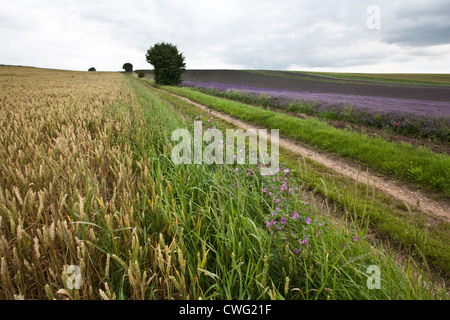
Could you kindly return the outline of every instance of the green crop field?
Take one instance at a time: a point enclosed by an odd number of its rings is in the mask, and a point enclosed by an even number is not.
[[[411,84],[420,84],[443,85],[447,86],[450,85],[450,74],[416,74],[412,73],[408,74],[396,73],[384,73],[380,74],[374,73],[349,73],[327,72],[311,72],[299,71],[298,73],[308,74],[340,79],[361,80],[383,82],[389,82]]]

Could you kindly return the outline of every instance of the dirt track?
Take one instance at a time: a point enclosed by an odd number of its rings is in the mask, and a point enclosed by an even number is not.
[[[447,201],[438,201],[431,198],[424,192],[420,190],[413,190],[400,181],[393,180],[385,177],[380,177],[374,174],[369,173],[364,169],[354,164],[316,151],[303,146],[296,142],[280,137],[279,142],[280,146],[290,150],[295,153],[312,160],[318,162],[335,171],[354,180],[365,182],[367,181],[376,188],[388,195],[403,202],[410,208],[417,208],[424,213],[435,219],[450,222],[450,203]],[[259,129],[258,127],[234,118],[224,113],[212,110],[208,107],[181,96],[176,95],[171,93],[171,94],[204,110],[211,110],[213,115],[246,130],[251,129]]]

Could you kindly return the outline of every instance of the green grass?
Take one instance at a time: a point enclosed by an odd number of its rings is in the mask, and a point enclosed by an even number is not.
[[[346,130],[334,128],[326,122],[318,119],[312,118],[303,119],[248,105],[207,95],[190,88],[164,87],[168,91],[179,94],[217,110],[222,111],[246,121],[268,128],[277,128],[283,136],[304,142],[318,149],[336,154],[364,165],[378,172],[406,181],[415,183],[437,192],[446,197],[450,198],[450,156],[443,154],[437,154],[425,148],[413,146],[404,142],[396,143]]]
[[[146,146],[137,143],[139,154],[152,157],[159,167],[152,175],[159,180],[150,188],[158,191],[142,190],[158,194],[148,221],[152,225],[151,234],[161,234],[158,245],[165,262],[171,256],[173,268],[161,262],[159,275],[171,286],[170,296],[175,298],[232,299],[418,299],[433,298],[432,290],[399,266],[395,259],[380,248],[371,248],[371,243],[364,239],[366,229],[364,224],[356,223],[345,228],[335,226],[313,205],[301,207],[301,194],[291,202],[315,221],[309,226],[303,223],[298,226],[306,226],[303,235],[308,237],[310,246],[296,255],[292,250],[299,246],[296,239],[285,240],[267,229],[265,224],[273,206],[261,191],[265,179],[256,174],[250,176],[235,174],[234,166],[226,165],[222,166],[190,165],[174,166],[169,157],[171,146],[169,139],[171,130],[180,124],[185,128],[191,128],[194,116],[207,114],[180,102],[177,106],[182,108],[182,113],[160,100],[161,92],[144,86],[133,80],[130,84],[140,98],[142,106],[152,105],[146,113],[147,125],[139,128]],[[366,285],[367,277],[366,268],[372,264],[381,266],[381,290],[369,290]],[[353,241],[354,235],[360,235],[360,241]],[[237,192],[233,187],[233,182],[240,186]],[[161,146],[157,153],[154,146]],[[255,170],[250,167],[244,167],[248,170]],[[184,117],[185,123],[179,123]],[[144,239],[141,245],[146,246]]]

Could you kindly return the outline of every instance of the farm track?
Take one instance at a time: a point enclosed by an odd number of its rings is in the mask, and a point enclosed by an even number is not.
[[[434,220],[450,222],[450,202],[443,200],[435,200],[426,193],[421,190],[414,189],[402,182],[386,177],[381,177],[356,164],[338,158],[301,145],[299,142],[280,137],[279,140],[279,145],[297,154],[310,159],[323,165],[335,171],[340,174],[357,181],[362,182],[368,181],[372,186],[393,198],[401,201],[407,205],[411,209],[416,208]],[[212,114],[236,126],[246,130],[251,129],[261,129],[256,126],[230,116],[224,113],[213,110],[207,106],[198,103],[182,96],[166,92],[181,99],[204,110],[211,110]]]

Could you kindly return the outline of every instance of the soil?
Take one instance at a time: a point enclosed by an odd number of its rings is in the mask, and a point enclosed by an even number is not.
[[[298,73],[290,73],[285,76],[281,76],[282,72],[271,75],[238,70],[187,70],[183,75],[183,81],[223,83],[262,88],[293,91],[302,91],[324,93],[349,94],[353,95],[390,97],[395,98],[416,99],[432,101],[450,101],[450,87],[446,86],[420,85],[389,83],[379,83],[371,81],[361,80],[328,79],[322,76],[317,76]]]
[[[365,182],[367,181],[376,188],[395,199],[400,200],[409,207],[420,211],[426,214],[431,218],[440,221],[450,222],[450,202],[445,200],[436,200],[431,193],[415,188],[409,184],[387,177],[380,177],[377,173],[369,171],[365,168],[352,162],[340,159],[335,156],[319,152],[318,151],[307,147],[296,141],[279,137],[279,145],[297,154],[322,164],[327,167],[345,176],[357,181]],[[259,129],[258,127],[240,120],[232,117],[224,113],[211,110],[214,116],[218,117],[245,130],[252,129]],[[173,94],[171,94],[204,110],[210,110],[207,106],[195,102],[184,97]]]

